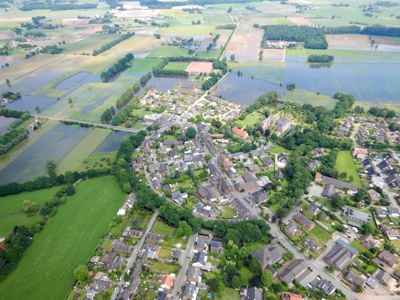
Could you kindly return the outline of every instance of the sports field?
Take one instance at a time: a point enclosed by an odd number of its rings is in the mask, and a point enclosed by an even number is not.
[[[349,176],[353,176],[353,180],[351,183],[356,185],[360,187],[362,187],[361,181],[358,175],[355,164],[352,157],[351,156],[350,151],[339,151],[339,153],[335,164],[335,168],[339,171],[339,174],[346,171],[347,175],[345,181],[349,181]]]
[[[17,269],[0,284],[0,299],[16,300],[27,299],[27,294],[31,300],[53,299],[57,300],[66,298],[74,281],[73,270],[80,264],[85,264],[93,253],[102,236],[108,232],[110,222],[124,202],[126,197],[114,177],[109,176],[89,180],[79,183],[76,187],[76,194],[68,199],[67,203],[59,208],[58,212],[45,226],[44,230],[34,238],[32,246],[27,249]]]

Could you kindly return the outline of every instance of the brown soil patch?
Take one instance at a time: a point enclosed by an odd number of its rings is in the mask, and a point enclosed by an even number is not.
[[[326,38],[330,49],[359,50],[366,50],[370,49],[370,43],[367,35],[349,34],[345,34],[341,35],[340,34],[336,35],[326,35]]]
[[[72,19],[62,19],[62,24],[67,27],[85,27],[89,25],[88,22],[91,20],[89,19],[79,19],[76,18]],[[90,25],[92,25],[91,23]]]
[[[212,63],[210,62],[191,62],[187,68],[186,69],[187,72],[192,73],[202,73],[206,72],[207,73],[211,72],[212,68]]]
[[[264,49],[263,54],[263,61],[272,62],[282,62],[284,61],[285,53],[285,49]]]
[[[294,23],[299,26],[316,26],[308,20],[303,18],[287,18]]]
[[[375,42],[375,44],[382,44],[392,46],[400,46],[399,42],[393,38],[392,37],[374,36],[372,38]]]
[[[1,31],[0,34],[0,40],[11,40],[15,38],[15,33],[12,31]]]
[[[152,36],[146,35],[136,35],[116,45],[110,49],[100,54],[101,56],[116,57],[120,58],[124,56],[129,53],[131,53],[137,58],[142,57],[145,53],[146,56],[156,49],[156,48],[160,46],[163,40],[156,39]]]
[[[229,38],[230,34],[221,34],[219,38],[216,43],[216,48],[218,48],[218,49],[222,46],[224,46],[227,42]]]

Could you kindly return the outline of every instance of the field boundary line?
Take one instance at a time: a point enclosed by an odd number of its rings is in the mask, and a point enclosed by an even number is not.
[[[238,29],[240,25],[240,21],[237,25],[236,29],[233,31],[228,40],[225,46],[225,48],[223,52],[220,57],[220,60],[222,60],[227,50],[227,48],[231,40],[231,39]]]

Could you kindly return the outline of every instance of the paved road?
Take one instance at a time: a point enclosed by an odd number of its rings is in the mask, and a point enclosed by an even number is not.
[[[35,118],[39,117],[43,119],[46,119],[50,120],[64,122],[62,121],[73,122],[77,122],[83,124],[91,125],[99,127],[101,127],[112,130],[129,132],[136,133],[140,131],[140,130],[132,128],[128,128],[120,126],[114,126],[106,124],[92,122],[88,122],[79,120],[63,118],[55,117],[51,116],[47,116],[39,114],[32,114]]]
[[[186,250],[183,254],[182,252],[181,255],[179,262],[182,267],[175,281],[175,285],[172,292],[172,296],[176,299],[179,299],[176,295],[176,293],[181,291],[182,285],[183,287],[186,281],[186,273],[189,265],[189,261],[186,257],[191,257],[191,255],[195,239],[197,235],[198,234],[194,234],[192,235],[191,235],[188,241]]]
[[[147,235],[150,231],[154,224],[158,215],[158,210],[156,210],[151,219],[146,230],[143,234],[140,240],[136,245],[132,253],[127,262],[126,267],[123,272],[120,278],[121,278],[119,282],[116,284],[119,286],[123,285],[126,281],[123,279],[125,272],[126,274],[131,267],[132,267],[135,262],[137,258],[137,254],[136,253],[140,251],[142,248],[144,244]],[[114,292],[112,296],[111,295],[111,300],[116,300],[117,298],[117,293]]]

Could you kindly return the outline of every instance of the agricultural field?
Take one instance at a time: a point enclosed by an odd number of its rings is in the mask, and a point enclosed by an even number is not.
[[[189,55],[187,50],[184,49],[176,46],[160,46],[148,55],[149,58],[159,58],[176,57],[181,56],[186,57],[190,57],[193,55]]]
[[[51,187],[53,188],[39,190],[31,192],[25,192],[15,195],[11,195],[1,198],[0,203],[0,238],[5,237],[11,232],[15,225],[19,225],[17,226],[24,225],[30,227],[43,218],[38,211],[34,216],[29,216],[22,211],[22,205],[24,200],[30,200],[37,203],[40,206],[42,206],[53,197],[56,193],[61,187]]]
[[[229,60],[231,55],[235,54],[235,61],[258,61],[259,57],[260,45],[262,40],[263,34],[263,30],[254,28],[248,25],[241,25],[237,29],[228,44],[224,56]]]
[[[88,53],[92,56],[93,50],[99,49],[104,45],[118,38],[116,35],[108,34],[102,34],[98,33],[100,34],[95,34],[89,37],[73,43],[68,43],[62,47],[66,49],[65,53],[72,54],[77,54]]]
[[[74,171],[78,169],[78,168],[84,161],[100,144],[105,138],[109,135],[110,131],[105,129],[95,128],[90,130],[86,137],[75,144],[73,148],[70,149],[68,153],[65,154],[59,163],[56,170],[60,173],[64,173],[69,170]]]
[[[340,172],[338,173],[346,172],[347,174],[345,181],[349,181],[349,177],[351,176],[353,177],[353,181],[352,183],[360,187],[362,187],[360,178],[359,178],[355,164],[351,155],[349,151],[339,151],[339,153],[335,164],[335,168]]]
[[[170,70],[174,70],[185,71],[186,69],[189,65],[189,63],[179,62],[171,62],[163,69]]]
[[[262,61],[271,62],[284,62],[285,60],[285,49],[265,49],[264,48],[263,53]]]
[[[3,184],[14,182],[22,183],[30,180],[34,180],[37,176],[43,175],[47,172],[45,167],[47,159],[52,159],[58,162],[78,143],[86,137],[88,132],[88,128],[59,124],[34,144],[29,147],[28,151],[24,152],[0,171],[0,179]]]
[[[126,198],[114,177],[102,177],[81,182],[76,187],[76,194],[68,199],[67,203],[59,208],[58,212],[45,226],[44,230],[35,237],[32,246],[27,249],[17,269],[0,284],[0,299],[23,299],[29,294],[31,299],[65,299],[70,291],[72,283],[74,282],[73,271],[79,264],[86,264],[99,242],[101,237],[108,232],[110,222],[124,202]],[[17,283],[19,289],[14,288]]]
[[[204,19],[206,24],[216,24],[225,23],[223,24],[231,23],[232,21],[231,17],[227,14],[203,14]]]

